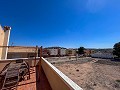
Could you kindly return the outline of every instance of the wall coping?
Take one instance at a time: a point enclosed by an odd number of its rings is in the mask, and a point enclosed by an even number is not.
[[[26,60],[35,60],[35,56],[34,58],[20,58],[8,59],[1,59],[0,62],[7,62],[19,60],[21,59]],[[39,60],[40,57],[36,57],[36,60]]]
[[[55,71],[58,75],[58,76],[62,78],[64,82],[74,90],[84,90],[80,87],[74,82],[64,74],[54,66],[45,59],[42,57],[42,61],[43,60]]]

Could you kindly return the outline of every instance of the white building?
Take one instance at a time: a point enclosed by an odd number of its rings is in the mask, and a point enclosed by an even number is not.
[[[50,48],[52,49],[48,49],[50,54],[51,55],[55,56],[58,55],[58,49],[56,48]]]
[[[104,53],[98,52],[90,55],[92,56],[90,57],[102,58],[113,58],[114,57],[112,53]]]
[[[75,52],[78,50],[71,48],[70,48],[66,50],[66,54],[69,56],[74,56],[78,53]]]
[[[48,47],[44,49],[48,50],[50,56],[65,56],[66,54],[66,48],[60,47]]]
[[[65,56],[66,54],[66,49],[65,48],[61,48],[60,50],[60,54],[61,56]]]

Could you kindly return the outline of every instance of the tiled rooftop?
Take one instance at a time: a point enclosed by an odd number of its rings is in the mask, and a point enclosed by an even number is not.
[[[31,72],[30,77],[30,79],[28,80],[26,80],[19,82],[17,89],[18,90],[37,90],[36,87],[36,74],[35,67],[31,68],[30,69],[30,74]]]
[[[17,90],[52,90],[47,79],[43,70],[44,69],[41,69],[41,73],[39,74],[39,70],[38,72],[39,69],[37,65],[36,67],[34,67],[30,68],[30,79],[27,80],[26,76],[24,81],[23,79],[22,81],[18,83]],[[40,79],[39,80],[39,75],[40,75]],[[13,90],[15,89],[10,89]]]

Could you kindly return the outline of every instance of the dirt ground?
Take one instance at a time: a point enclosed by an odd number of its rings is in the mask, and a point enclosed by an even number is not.
[[[107,60],[102,59],[84,58],[85,59],[71,60],[73,61],[62,62],[54,63],[53,65],[57,67],[60,70],[66,75],[79,85],[79,86],[83,88],[83,90],[120,90],[120,62],[118,62]]]

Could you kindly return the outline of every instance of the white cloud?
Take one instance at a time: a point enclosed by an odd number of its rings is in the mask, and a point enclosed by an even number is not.
[[[89,12],[93,13],[98,11],[104,8],[107,2],[107,0],[87,0],[86,4],[86,8]]]
[[[78,12],[87,10],[89,12],[94,13],[104,8],[105,6],[106,8],[106,4],[107,4],[112,0],[108,1],[110,0],[67,0],[66,3],[66,5],[67,7],[72,9]]]

